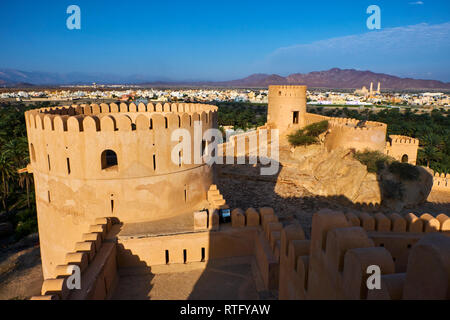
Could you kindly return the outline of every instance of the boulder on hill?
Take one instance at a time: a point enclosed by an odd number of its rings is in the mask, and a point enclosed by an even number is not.
[[[417,180],[409,180],[401,178],[398,174],[390,172],[387,167],[375,174],[367,172],[367,167],[354,158],[352,150],[338,149],[329,152],[321,144],[293,148],[291,154],[280,158],[282,167],[278,177],[280,181],[286,181],[302,187],[317,196],[346,198],[353,203],[381,205],[393,210],[400,210],[405,207],[414,206],[425,202],[432,188],[433,178],[424,168],[416,167],[419,172]]]

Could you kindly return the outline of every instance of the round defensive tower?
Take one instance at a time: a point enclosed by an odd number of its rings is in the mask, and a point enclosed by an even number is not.
[[[305,126],[307,87],[305,86],[298,86],[274,85],[269,87],[269,93],[268,116],[267,123],[273,127],[279,129],[281,134],[291,129],[298,129]]]
[[[202,121],[202,132],[210,128],[217,128],[217,107],[198,104],[147,104],[121,104],[87,105],[38,109],[25,112],[32,171],[34,175],[43,272],[45,278],[51,277],[55,266],[64,264],[65,253],[72,251],[75,243],[81,241],[80,236],[88,231],[89,226],[99,217],[116,217],[123,223],[135,223],[167,219],[208,207],[207,192],[213,180],[212,168],[202,160],[200,164],[195,164],[193,151],[191,161],[186,161],[186,155],[180,154],[179,163],[174,163],[171,158],[172,149],[180,142],[171,140],[172,132],[180,127],[190,131],[192,145],[197,144],[198,148],[191,147],[194,152],[204,152],[207,142],[194,137],[194,121]]]

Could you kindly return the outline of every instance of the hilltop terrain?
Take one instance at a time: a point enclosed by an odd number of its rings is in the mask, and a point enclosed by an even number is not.
[[[89,73],[79,73],[81,72],[63,74],[46,72],[29,72],[12,69],[0,69],[0,85],[5,86],[55,85],[84,84],[90,84],[94,82],[106,84],[134,84],[143,86],[160,87],[183,86],[242,87],[250,87],[265,88],[269,85],[307,85],[308,87],[323,88],[353,89],[360,88],[364,85],[368,87],[372,81],[375,85],[380,81],[383,89],[450,89],[450,83],[433,80],[423,80],[408,78],[402,78],[391,75],[358,70],[334,68],[326,71],[317,71],[304,74],[296,73],[284,77],[276,74],[254,74],[241,79],[226,81],[186,81],[168,80],[161,77],[153,77],[141,75],[131,75],[127,76],[111,74]]]

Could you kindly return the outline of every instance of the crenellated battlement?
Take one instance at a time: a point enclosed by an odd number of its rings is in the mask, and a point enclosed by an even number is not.
[[[449,290],[448,281],[441,281],[449,277],[448,271],[450,218],[444,213],[434,218],[426,213],[419,218],[411,214],[403,217],[397,214],[387,215],[377,214],[373,216],[366,214],[345,214],[326,210],[313,216],[311,241],[291,239],[281,246],[279,299],[412,299],[448,299]],[[368,270],[370,266],[379,267],[381,274],[381,290],[369,290],[367,286]],[[437,276],[429,277],[430,272],[440,272]],[[281,233],[288,234],[288,229],[284,228]],[[367,229],[374,230],[369,233]]]
[[[379,152],[384,152],[386,143],[386,139],[387,125],[383,123],[368,121],[362,121],[350,118],[331,118],[328,120],[329,126],[329,131],[326,137],[325,144],[328,150],[333,150],[339,148],[354,149],[358,151],[363,151],[367,149],[381,151]]]
[[[391,135],[389,136],[391,141],[389,142],[391,146],[395,144],[399,144],[414,145],[418,146],[419,144],[419,140],[417,139],[405,136],[395,135]]]
[[[298,98],[306,97],[307,86],[297,85],[272,85],[270,86],[269,87],[269,91],[272,97],[300,97]]]
[[[99,104],[63,106],[42,108],[37,110],[32,110],[28,112],[34,112],[50,114],[69,115],[94,115],[102,113],[125,113],[132,112],[130,113],[141,112],[166,112],[183,113],[188,112],[211,111],[217,111],[217,107],[215,106],[203,104],[175,103],[170,104],[168,103],[160,104],[162,103],[153,104],[151,103],[147,104],[141,103],[137,105],[133,103],[128,104],[126,103],[122,103],[118,104],[114,103],[109,104],[101,103],[99,106]]]
[[[430,172],[433,176],[433,190],[443,191],[447,191],[450,192],[450,174],[439,173],[432,170],[429,170],[432,172]]]
[[[448,174],[436,172],[435,171],[430,169],[431,173],[432,174],[434,178],[445,179],[450,179],[450,174]]]
[[[323,121],[328,121],[333,118],[326,116],[310,113],[306,113],[305,118],[305,126],[306,126]]]
[[[387,125],[385,123],[370,121],[363,121],[352,118],[334,118],[330,117],[328,121],[331,127],[343,126],[348,127],[352,129],[359,130],[370,130],[382,128],[387,128]],[[363,123],[363,125],[359,126],[357,125],[361,123]]]
[[[195,121],[201,120],[207,123],[213,120],[213,116],[217,111],[217,107],[211,105],[193,104],[151,104],[146,105],[142,103],[137,106],[133,103],[129,104],[122,103],[119,105],[114,103],[110,104],[96,104],[75,106],[52,107],[26,111],[27,128],[32,129],[38,129],[44,131],[62,131],[83,132],[85,128],[89,130],[95,129],[95,131],[111,131],[111,119],[114,126],[113,131],[123,130],[121,131],[142,130],[146,129],[153,130],[168,129],[169,127],[181,127],[185,128],[192,127]],[[156,119],[154,127],[150,122],[154,118]],[[101,121],[105,116],[109,116],[104,123]]]
[[[27,126],[31,159],[34,172],[44,172],[62,177],[73,178],[92,178],[112,175],[111,170],[104,171],[102,153],[106,150],[113,152],[117,161],[116,176],[127,177],[142,177],[180,171],[199,166],[194,164],[195,155],[191,151],[191,158],[180,154],[180,163],[174,163],[171,158],[171,151],[180,142],[171,140],[173,131],[180,128],[186,129],[192,138],[193,144],[198,143],[203,150],[207,142],[203,141],[203,133],[208,129],[217,127],[217,107],[198,104],[149,104],[129,105],[123,104],[112,104],[90,105],[39,109],[26,112]],[[201,136],[195,138],[195,129],[197,121],[201,121]],[[139,172],[135,170],[129,171],[127,168],[137,163],[144,169]]]

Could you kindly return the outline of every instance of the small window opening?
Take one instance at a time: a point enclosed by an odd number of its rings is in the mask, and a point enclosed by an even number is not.
[[[102,170],[108,169],[110,168],[117,167],[118,164],[117,155],[114,151],[110,150],[104,150],[101,156],[101,164]]]
[[[33,144],[30,144],[31,156],[32,163],[33,162],[37,161],[36,160],[35,150]]]
[[[201,249],[201,262],[205,262],[205,249],[203,246]]]
[[[401,160],[402,163],[408,163],[409,159],[408,155],[405,154],[405,156],[404,154]]]
[[[293,124],[298,124],[299,122],[299,113],[298,111],[294,111],[293,114]]]
[[[71,174],[70,159],[68,158],[66,158],[67,165],[67,169],[69,176]]]

